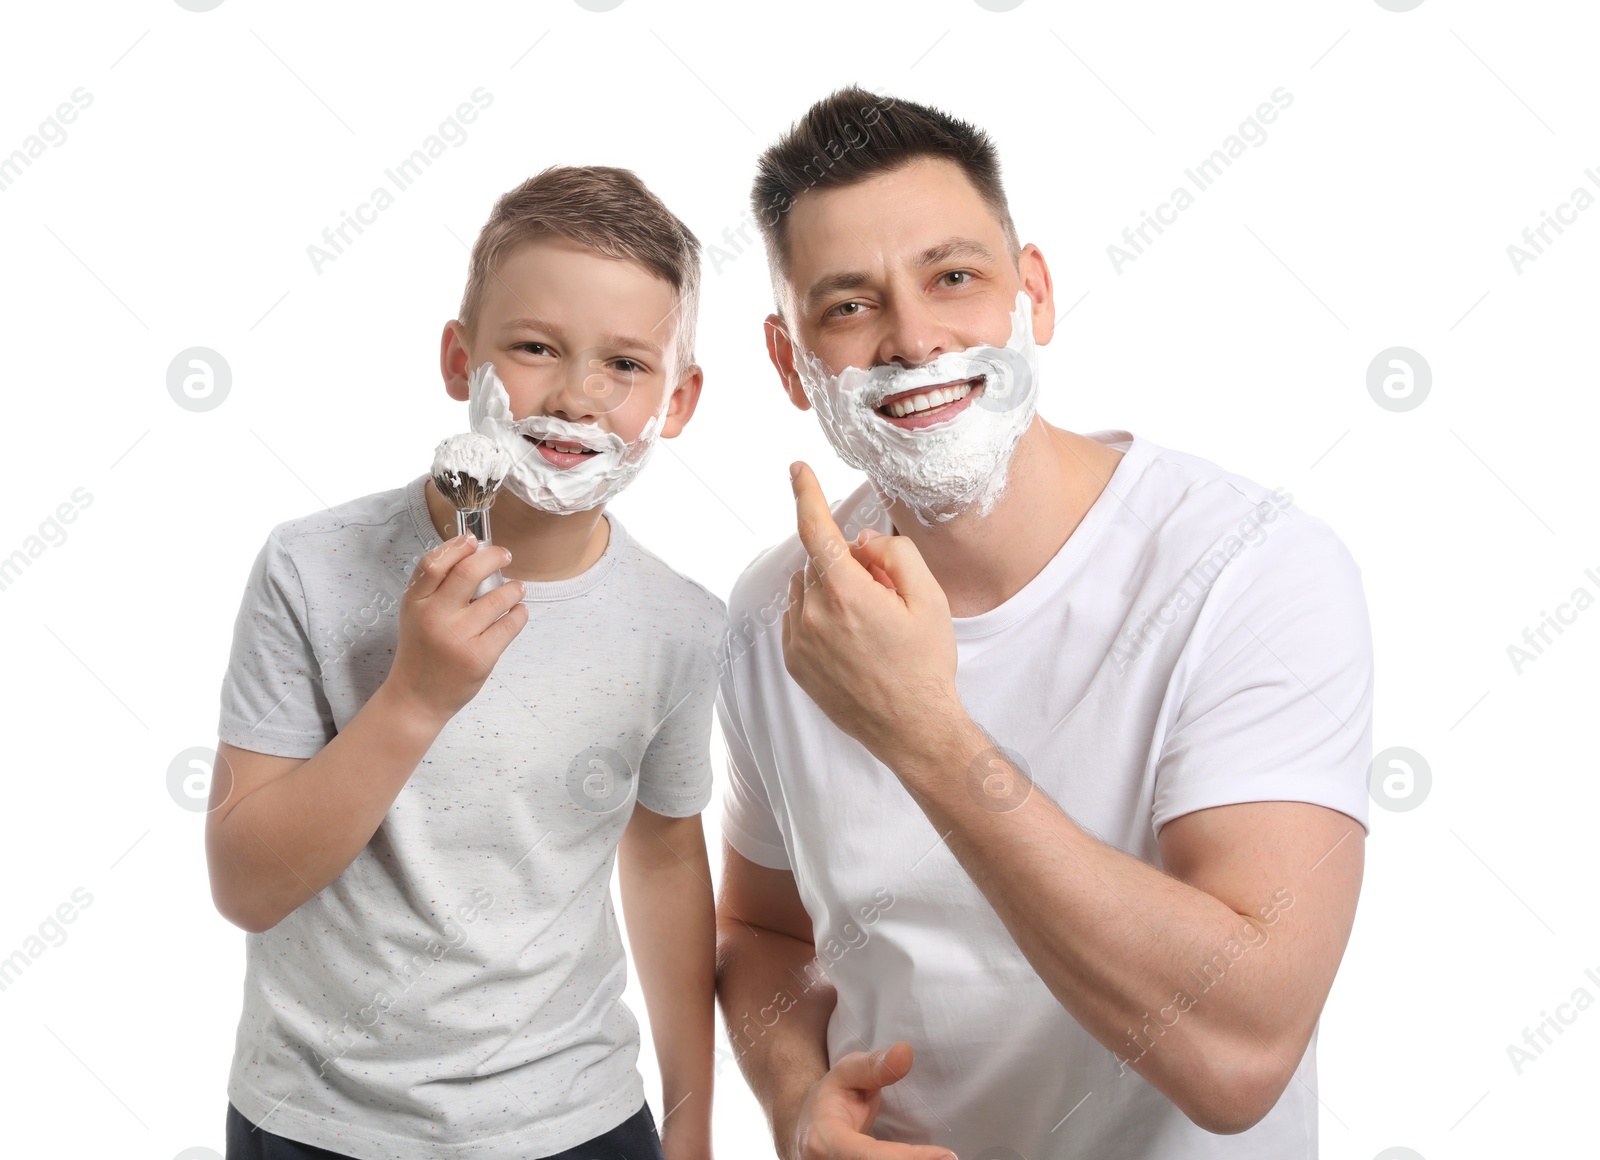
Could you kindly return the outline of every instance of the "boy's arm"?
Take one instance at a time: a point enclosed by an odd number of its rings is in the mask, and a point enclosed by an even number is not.
[[[715,976],[715,916],[709,869],[700,814],[669,818],[636,803],[618,850],[619,885],[630,946],[647,1009],[662,1080],[661,1139],[666,1160],[710,1160]]]
[[[214,903],[222,915],[251,933],[269,929],[340,875],[367,844],[412,773],[450,718],[476,694],[497,660],[528,619],[520,581],[511,581],[473,601],[475,586],[504,561],[501,548],[475,552],[475,544],[458,537],[430,551],[418,562],[401,602],[398,644],[390,674],[366,705],[317,754],[305,760],[258,753],[220,740],[204,839]]]
[[[219,741],[205,839],[213,901],[221,915],[245,930],[258,933],[269,929],[339,876],[365,846],[443,726],[403,703],[395,689],[381,685],[375,695],[335,738],[311,759],[292,759],[247,750]]]

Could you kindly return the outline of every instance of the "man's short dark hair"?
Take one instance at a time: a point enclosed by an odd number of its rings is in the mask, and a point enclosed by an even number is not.
[[[815,103],[791,129],[761,155],[752,191],[752,208],[766,245],[774,276],[788,272],[788,213],[797,198],[807,190],[837,188],[857,183],[924,157],[942,158],[958,164],[1003,228],[1013,256],[1019,248],[1002,183],[996,147],[986,132],[932,107],[876,95],[855,85],[840,89]]]

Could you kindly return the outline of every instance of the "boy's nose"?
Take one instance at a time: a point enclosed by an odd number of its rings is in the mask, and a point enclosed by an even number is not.
[[[632,383],[619,379],[609,371],[604,361],[595,357],[580,357],[572,360],[565,369],[559,388],[547,402],[547,414],[572,422],[593,422],[622,404]]]

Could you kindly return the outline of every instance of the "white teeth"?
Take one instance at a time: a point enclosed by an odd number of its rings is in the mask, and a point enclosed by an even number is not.
[[[970,384],[962,384],[957,386],[937,389],[888,404],[887,410],[895,417],[901,417],[927,410],[964,398],[970,393],[971,388]]]

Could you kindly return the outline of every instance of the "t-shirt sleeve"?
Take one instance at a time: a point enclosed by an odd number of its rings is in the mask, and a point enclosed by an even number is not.
[[[1357,563],[1327,524],[1296,510],[1293,523],[1272,533],[1266,542],[1238,553],[1236,574],[1217,579],[1191,637],[1201,654],[1185,684],[1177,713],[1162,742],[1156,770],[1153,823],[1157,832],[1168,820],[1199,809],[1242,802],[1287,800],[1315,803],[1343,812],[1368,829],[1368,769],[1372,754],[1373,654],[1369,619]]]
[[[740,711],[733,664],[724,663],[717,699],[717,712],[728,757],[728,773],[722,796],[721,824],[723,836],[736,851],[750,861],[771,869],[788,870],[792,868],[778,823],[757,767]]]
[[[707,637],[692,649],[672,689],[668,711],[647,746],[640,768],[638,803],[663,816],[682,817],[700,813],[712,798],[713,782],[709,751],[711,722],[716,685],[717,645],[725,620],[720,601],[706,625]]]
[[[241,749],[294,758],[309,758],[321,750],[338,732],[323,688],[320,670],[307,629],[307,604],[298,571],[274,530],[254,560],[236,619],[229,663],[222,682],[218,738]]]

